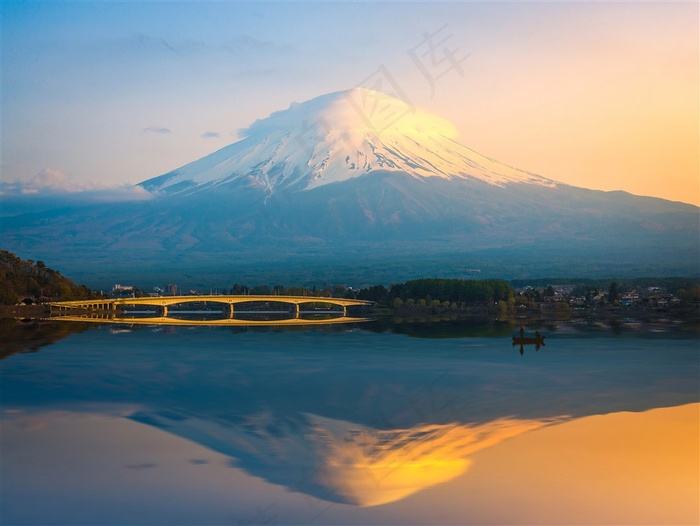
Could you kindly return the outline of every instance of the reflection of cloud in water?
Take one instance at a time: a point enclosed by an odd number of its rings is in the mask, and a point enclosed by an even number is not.
[[[130,417],[136,421],[155,426],[234,458],[231,464],[269,482],[327,501],[362,506],[373,506],[399,500],[426,488],[448,481],[464,473],[470,465],[469,455],[510,438],[555,422],[561,419],[535,420],[504,418],[477,424],[434,424],[418,425],[407,429],[379,430],[349,422],[307,414],[281,419],[269,412],[255,414],[238,423],[226,420],[209,421],[182,413],[167,412],[137,413]]]
[[[157,464],[148,462],[143,463],[134,465],[127,465],[126,468],[136,470],[149,469],[157,467]]]

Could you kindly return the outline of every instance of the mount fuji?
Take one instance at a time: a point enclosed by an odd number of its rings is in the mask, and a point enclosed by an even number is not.
[[[101,269],[132,279],[146,274],[163,275],[200,287],[215,284],[217,276],[238,276],[240,280],[388,282],[429,275],[464,277],[478,269],[480,276],[516,277],[558,275],[697,275],[700,262],[699,208],[691,205],[619,192],[603,192],[574,187],[499,163],[456,142],[456,127],[446,120],[384,93],[357,88],[298,103],[257,121],[241,133],[242,139],[205,157],[137,185],[154,197],[144,202],[56,206],[30,212],[4,214],[1,230],[4,247],[25,257],[46,260],[70,270],[72,276],[98,283]],[[194,282],[193,269],[201,269],[212,281]]]
[[[268,195],[284,190],[312,190],[326,185],[384,172],[406,174],[418,180],[437,178],[448,180],[477,180],[501,187],[509,183],[520,183],[551,187],[557,186],[555,182],[504,165],[481,155],[454,141],[457,129],[448,121],[383,93],[361,88],[328,94],[300,104],[293,104],[288,108],[256,122],[243,132],[244,139],[190,164],[159,177],[140,183],[147,190],[172,194],[188,194],[213,188],[240,183],[252,185]]]

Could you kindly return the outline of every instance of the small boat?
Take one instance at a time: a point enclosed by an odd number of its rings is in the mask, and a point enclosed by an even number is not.
[[[524,337],[514,336],[512,337],[513,345],[544,345],[545,336],[538,335],[534,337]]]
[[[521,336],[512,336],[512,347],[519,345],[519,351],[522,356],[524,353],[524,345],[534,345],[537,352],[541,347],[545,345],[544,341],[545,337],[538,332],[536,332],[534,337],[528,337],[524,336],[523,331],[520,332]]]

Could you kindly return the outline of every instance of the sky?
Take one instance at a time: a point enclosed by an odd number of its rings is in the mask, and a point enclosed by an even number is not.
[[[273,112],[326,93],[362,86],[397,92],[413,104],[451,120],[458,130],[458,142],[499,161],[564,183],[592,189],[623,191],[700,205],[699,158],[699,6],[697,2],[413,2],[259,2],[255,3],[123,2],[11,2],[2,2],[2,183],[31,192],[60,191],[92,191],[138,183],[189,163],[239,139],[239,131]]]

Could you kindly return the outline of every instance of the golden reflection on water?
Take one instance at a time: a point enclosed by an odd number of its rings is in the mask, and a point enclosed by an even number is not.
[[[199,326],[232,326],[241,327],[264,326],[291,326],[314,325],[347,324],[366,322],[372,320],[369,318],[362,318],[346,316],[324,317],[310,317],[271,319],[242,319],[238,318],[222,319],[185,319],[168,316],[138,317],[105,316],[99,315],[62,315],[47,318],[52,321],[81,322],[88,322],[104,324],[135,325]]]
[[[435,507],[445,506],[459,497],[469,509],[471,523],[512,524],[652,524],[688,525],[700,523],[700,404],[694,403],[676,407],[653,409],[639,413],[623,412],[585,417],[535,431],[474,454],[472,470],[458,483],[424,495]],[[421,506],[427,500],[417,500],[414,504]]]
[[[504,418],[477,424],[426,424],[404,429],[380,430],[349,422],[308,414],[293,418],[280,418],[268,413],[252,415],[242,424],[207,420],[179,413],[143,413],[134,414],[133,419],[152,425],[230,456],[237,460],[236,464],[252,475],[323,500],[363,507],[375,506],[401,500],[417,492],[455,478],[466,472],[470,464],[469,455],[519,435],[553,423],[559,419],[531,420]]]
[[[318,483],[332,490],[339,501],[362,507],[374,506],[400,500],[417,492],[453,479],[465,473],[470,465],[469,456],[479,450],[490,447],[505,440],[544,426],[552,421],[509,419],[505,418],[477,425],[460,425],[456,424],[415,426],[409,429],[377,430],[325,418],[313,417],[317,440],[324,437],[324,444],[316,445],[320,469],[315,474]]]
[[[6,493],[46,495],[53,504],[46,509],[85,509],[78,504],[90,499],[95,487],[108,488],[103,505],[110,507],[108,495],[115,495],[124,520],[143,509],[123,507],[123,499],[143,500],[154,517],[171,513],[174,503],[205,521],[256,503],[273,508],[276,523],[286,523],[285,516],[311,520],[324,513],[317,523],[371,524],[412,522],[431,524],[693,524],[699,523],[698,422],[700,403],[656,409],[640,413],[613,413],[560,422],[529,421],[505,418],[474,426],[452,424],[415,426],[409,429],[379,430],[309,414],[304,428],[292,425],[297,433],[286,432],[276,424],[274,432],[265,432],[266,415],[256,415],[242,424],[176,416],[145,426],[133,421],[134,409],[111,410],[112,416],[49,411],[29,414],[8,408],[3,413],[6,475],[13,480]],[[148,497],[153,486],[159,496],[178,495],[175,500]],[[222,460],[235,454],[231,461],[240,469],[223,468]],[[21,515],[42,517],[42,506],[31,513],[25,508]],[[336,505],[325,506],[309,504],[325,500]],[[120,474],[105,481],[105,473]]]

